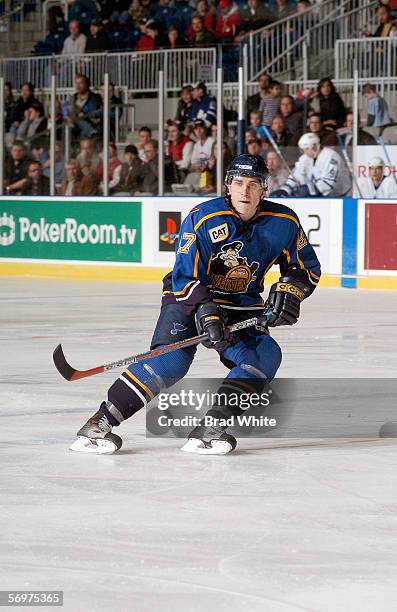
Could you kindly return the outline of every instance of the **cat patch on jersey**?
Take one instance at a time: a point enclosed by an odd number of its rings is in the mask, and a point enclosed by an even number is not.
[[[208,232],[209,235],[212,243],[215,243],[220,242],[228,238],[229,236],[229,228],[227,223],[223,223],[223,224],[210,229]]]
[[[308,242],[306,238],[302,229],[300,231],[298,240],[297,245],[298,250],[300,250],[305,247],[308,243]]]
[[[248,263],[247,258],[240,255],[244,245],[240,240],[235,242],[229,243],[222,246],[221,251],[212,259],[209,271],[209,275],[211,283],[211,290],[215,292],[226,293],[245,293],[250,283],[254,280],[256,280],[255,273],[259,267],[259,262],[255,261]]]

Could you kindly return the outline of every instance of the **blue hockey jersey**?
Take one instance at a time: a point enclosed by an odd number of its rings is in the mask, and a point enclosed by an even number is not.
[[[224,196],[201,203],[192,209],[181,225],[179,236],[176,245],[176,259],[172,274],[165,278],[163,299],[165,303],[177,301],[184,304],[189,311],[193,312],[199,304],[212,300],[221,304],[237,307],[263,307],[264,301],[261,294],[264,290],[265,275],[274,264],[278,264],[282,276],[286,275],[298,279],[308,287],[308,294],[312,292],[319,280],[321,272],[319,261],[302,228],[295,212],[283,205],[265,200],[261,202],[257,214],[248,222],[243,222],[237,213],[229,207]]]

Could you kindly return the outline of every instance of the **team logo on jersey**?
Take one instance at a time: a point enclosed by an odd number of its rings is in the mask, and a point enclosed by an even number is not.
[[[308,243],[307,239],[306,238],[302,229],[301,229],[299,234],[297,246],[297,249],[300,250],[305,247]]]
[[[249,264],[247,258],[240,255],[244,245],[240,240],[235,242],[226,244],[222,246],[221,251],[213,259],[210,267],[209,274],[213,291],[225,293],[242,293],[246,292],[249,284],[256,279],[255,273],[259,267],[259,262],[255,261]]]
[[[174,322],[173,325],[173,329],[170,330],[171,335],[177,335],[179,331],[180,332],[187,330],[187,327],[182,324],[178,323],[179,322]]]
[[[210,229],[208,231],[210,238],[213,243],[221,242],[229,237],[229,230],[228,225],[227,223],[223,223],[223,224]]]

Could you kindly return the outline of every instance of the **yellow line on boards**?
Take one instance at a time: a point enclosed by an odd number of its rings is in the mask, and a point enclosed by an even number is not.
[[[162,278],[169,272],[170,268],[138,266],[103,266],[99,264],[95,265],[69,264],[40,263],[30,262],[0,262],[0,276],[17,276],[33,278],[44,278],[57,280],[90,281],[108,281],[161,282]],[[397,273],[396,276],[379,276],[375,275],[357,279],[357,288],[364,289],[397,290]],[[322,274],[318,287],[327,287],[336,288],[340,287],[341,277],[333,275]],[[278,272],[271,271],[266,274],[266,287],[278,280],[279,276]]]

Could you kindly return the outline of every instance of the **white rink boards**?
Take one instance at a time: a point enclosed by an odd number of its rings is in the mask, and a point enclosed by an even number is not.
[[[146,349],[159,309],[160,284],[97,284],[2,278],[1,298],[0,485],[0,589],[64,590],[64,611],[200,612],[204,610],[260,612],[345,612],[388,612],[396,599],[397,550],[395,545],[397,496],[397,443],[392,440],[241,440],[235,453],[220,457],[181,454],[179,440],[145,438],[144,413],[125,423],[118,431],[125,441],[121,452],[112,456],[83,455],[67,451],[76,429],[97,409],[115,375],[111,373],[72,383],[62,380],[51,364],[51,351],[61,341],[74,367],[86,368]],[[397,369],[397,292],[320,289],[303,305],[301,322],[294,327],[273,332],[284,350],[281,377],[395,377]],[[190,374],[195,377],[222,376],[225,370],[214,353],[201,347]]]

